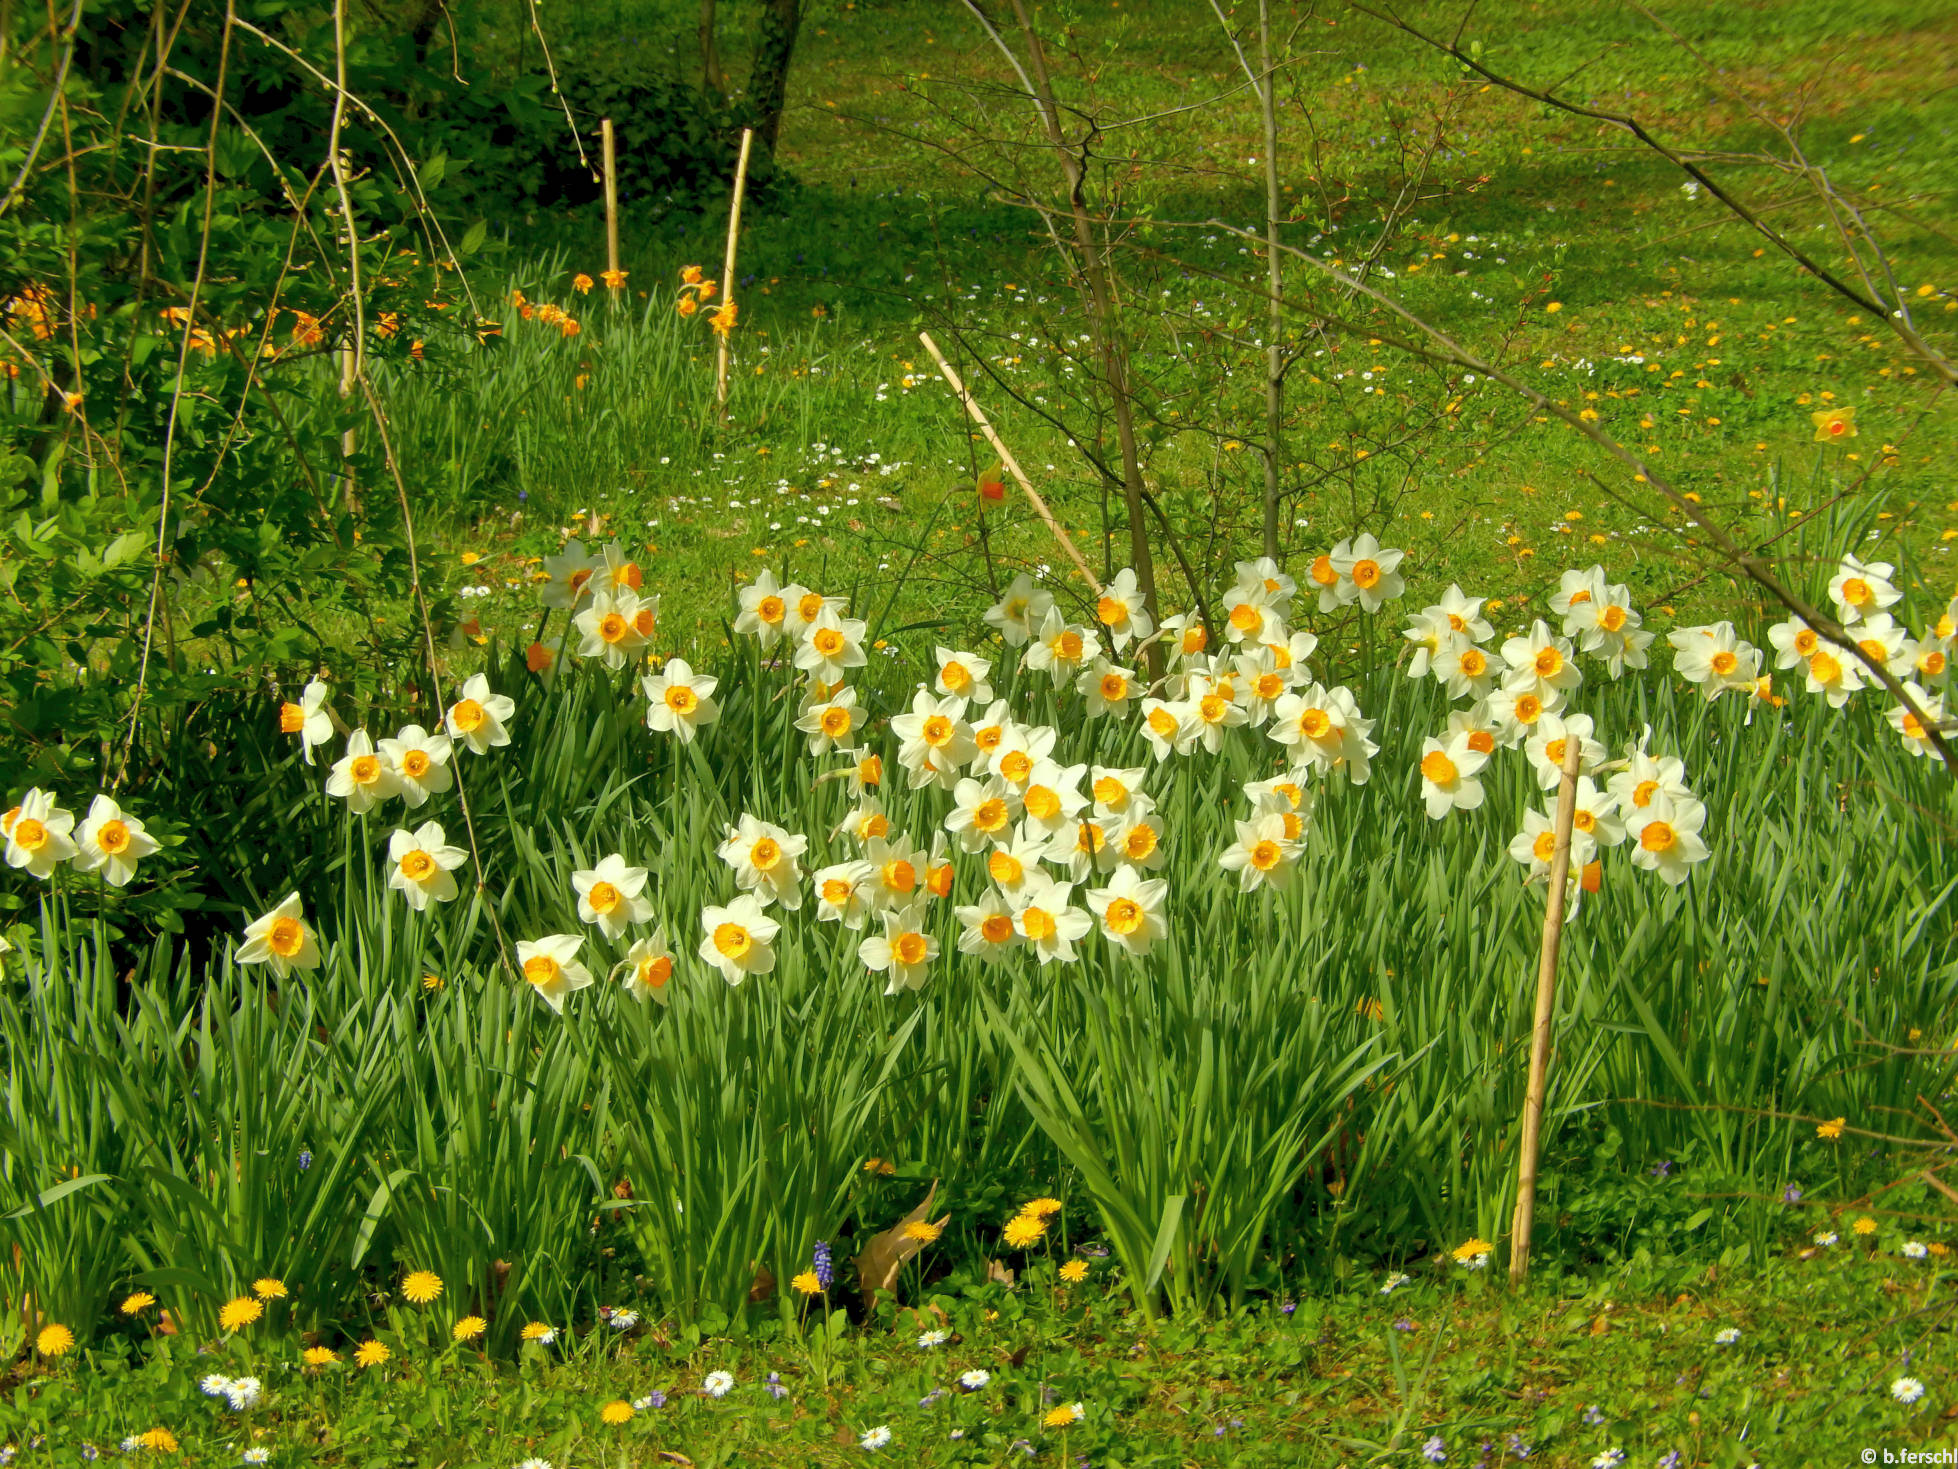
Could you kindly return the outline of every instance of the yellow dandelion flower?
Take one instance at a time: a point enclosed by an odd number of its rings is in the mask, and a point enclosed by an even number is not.
[[[458,1341],[466,1342],[482,1335],[486,1329],[487,1323],[485,1319],[479,1316],[471,1315],[462,1318],[455,1323],[452,1329],[453,1338]]]
[[[250,1296],[240,1296],[229,1301],[220,1311],[220,1325],[224,1331],[233,1332],[258,1321],[263,1315],[264,1307],[258,1299]]]
[[[1083,1404],[1077,1403],[1058,1406],[1049,1410],[1042,1418],[1043,1425],[1048,1428],[1063,1428],[1081,1420],[1085,1415]]]
[[[166,1428],[159,1427],[148,1430],[139,1436],[139,1441],[145,1449],[155,1452],[175,1454],[179,1451],[179,1443],[173,1433]]]
[[[1043,1219],[1061,1212],[1063,1208],[1061,1201],[1050,1197],[1040,1197],[1030,1201],[1022,1207],[1020,1212],[1024,1215]]]
[[[1480,1258],[1493,1254],[1494,1244],[1479,1238],[1471,1238],[1453,1251],[1452,1256],[1458,1263],[1467,1264]]]
[[[791,1279],[791,1288],[804,1295],[820,1294],[822,1287],[819,1276],[813,1270],[801,1272]]]
[[[942,1234],[942,1226],[919,1220],[905,1224],[904,1233],[907,1238],[923,1244],[934,1243]]]
[[[1827,1140],[1839,1140],[1843,1135],[1847,1118],[1839,1117],[1818,1124],[1816,1131],[1819,1138]]]
[[[1077,1284],[1085,1280],[1088,1274],[1088,1267],[1085,1262],[1077,1260],[1068,1262],[1060,1267],[1059,1275],[1061,1280],[1070,1284]]]
[[[634,1415],[634,1409],[629,1402],[622,1400],[615,1400],[605,1404],[600,1411],[601,1420],[607,1425],[618,1425],[629,1421]]]
[[[1029,1248],[1044,1235],[1044,1223],[1039,1219],[1022,1215],[1016,1217],[1005,1226],[1002,1237],[1007,1246],[1017,1248]]]
[[[1868,1236],[1875,1233],[1878,1227],[1876,1221],[1868,1216],[1863,1216],[1856,1219],[1852,1226],[1853,1232],[1859,1236]]]
[[[402,1283],[402,1293],[407,1300],[418,1305],[428,1304],[440,1296],[443,1289],[443,1281],[431,1271],[417,1270],[406,1276]]]
[[[76,1339],[72,1331],[64,1325],[51,1324],[41,1329],[36,1338],[36,1351],[42,1356],[55,1357],[65,1354],[74,1347]]]
[[[316,1346],[304,1350],[303,1357],[305,1365],[315,1368],[336,1365],[340,1362],[340,1355],[331,1349],[321,1346]]]
[[[362,1343],[355,1351],[355,1361],[358,1366],[365,1368],[381,1366],[390,1359],[391,1353],[388,1347],[378,1340],[371,1339]]]
[[[263,1277],[254,1281],[252,1287],[253,1293],[263,1300],[269,1300],[288,1297],[288,1290],[282,1280],[271,1277]]]
[[[555,1328],[540,1322],[530,1322],[525,1325],[520,1333],[524,1341],[541,1341],[547,1344],[555,1338]]]
[[[145,1291],[138,1291],[129,1295],[122,1301],[120,1309],[123,1314],[132,1316],[140,1313],[156,1303],[156,1297]]]

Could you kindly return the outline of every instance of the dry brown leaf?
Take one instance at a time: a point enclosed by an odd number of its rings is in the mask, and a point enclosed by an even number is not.
[[[751,1304],[763,1302],[772,1297],[776,1289],[776,1280],[768,1266],[764,1264],[759,1266],[752,1285],[748,1293],[748,1300]]]
[[[922,1243],[905,1235],[905,1226],[926,1219],[934,1199],[938,1183],[934,1180],[924,1200],[892,1228],[871,1237],[855,1261],[865,1310],[873,1310],[878,1291],[894,1291],[901,1267],[920,1250]],[[935,1222],[941,1230],[949,1220],[948,1215]]]

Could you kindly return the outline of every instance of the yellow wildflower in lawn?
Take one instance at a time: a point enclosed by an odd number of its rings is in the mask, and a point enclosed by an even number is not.
[[[629,1402],[622,1400],[615,1400],[605,1404],[600,1411],[601,1420],[608,1425],[618,1425],[629,1421],[634,1415],[634,1409]]]
[[[487,1323],[485,1319],[479,1316],[472,1315],[464,1317],[457,1321],[452,1329],[452,1334],[455,1340],[461,1342],[469,1341],[481,1336],[486,1329]]]
[[[1452,1257],[1460,1264],[1469,1269],[1480,1269],[1486,1265],[1495,1248],[1493,1244],[1479,1238],[1471,1238],[1452,1252]]]
[[[263,1315],[264,1307],[258,1299],[250,1296],[239,1296],[227,1302],[220,1310],[220,1325],[224,1331],[233,1332],[258,1321]]]
[[[1044,1235],[1045,1223],[1041,1219],[1023,1214],[1016,1217],[1005,1226],[1002,1237],[1008,1246],[1016,1248],[1029,1248]]]
[[[572,284],[575,290],[580,294],[588,294],[594,286],[594,280],[588,275],[581,272],[574,276]]]
[[[418,1305],[425,1305],[435,1300],[443,1291],[443,1281],[431,1271],[419,1270],[410,1273],[402,1282],[402,1293],[407,1300]]]
[[[123,1314],[132,1316],[140,1313],[156,1303],[156,1297],[145,1291],[138,1291],[129,1295],[122,1301],[120,1309]]]
[[[1049,1410],[1042,1418],[1043,1425],[1048,1428],[1063,1428],[1081,1420],[1085,1415],[1084,1406],[1080,1402],[1058,1406]]]
[[[1876,1221],[1868,1216],[1862,1216],[1855,1220],[1852,1226],[1854,1234],[1866,1237],[1875,1233],[1878,1227]]]
[[[1839,1117],[1822,1123],[1817,1126],[1817,1136],[1822,1139],[1831,1140],[1840,1139],[1843,1135],[1846,1123],[1846,1118]]]
[[[1059,1274],[1061,1280],[1070,1284],[1076,1284],[1085,1280],[1088,1274],[1088,1267],[1085,1262],[1077,1260],[1068,1262],[1060,1267]]]
[[[812,1270],[802,1272],[794,1276],[791,1281],[791,1288],[804,1295],[813,1295],[819,1293],[822,1289],[820,1277]]]
[[[1040,1197],[1030,1201],[1022,1207],[1020,1212],[1024,1216],[1043,1220],[1062,1211],[1063,1206],[1060,1200],[1049,1197]]]
[[[322,1367],[336,1365],[340,1362],[340,1355],[331,1349],[321,1346],[315,1346],[305,1350],[303,1354],[304,1363],[309,1367]]]
[[[391,1355],[389,1348],[378,1340],[370,1339],[359,1346],[355,1353],[355,1361],[358,1366],[365,1368],[377,1367],[387,1362]]]
[[[263,1277],[254,1281],[252,1287],[253,1293],[263,1300],[268,1300],[288,1297],[288,1290],[282,1280],[272,1277]]]
[[[165,1453],[176,1453],[180,1450],[178,1441],[172,1432],[166,1428],[158,1427],[148,1430],[139,1436],[139,1441],[143,1448],[154,1452]]]
[[[1854,421],[1855,412],[1854,408],[1835,408],[1815,412],[1810,415],[1815,428],[1814,441],[1821,442],[1858,436]]]
[[[922,1220],[908,1222],[904,1227],[905,1236],[922,1244],[930,1244],[936,1242],[942,1233],[942,1227]]]
[[[533,1341],[548,1345],[556,1338],[556,1329],[548,1324],[539,1322],[530,1322],[525,1325],[521,1333],[522,1340],[529,1342]]]
[[[36,1338],[36,1350],[40,1355],[52,1357],[63,1355],[75,1346],[75,1336],[69,1328],[58,1324],[51,1324],[41,1329]]]
[[[621,270],[613,270],[609,269],[600,273],[600,278],[608,288],[615,289],[622,288],[627,280],[628,272]]]

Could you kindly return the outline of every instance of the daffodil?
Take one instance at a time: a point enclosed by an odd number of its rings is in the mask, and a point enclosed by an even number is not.
[[[1236,561],[1233,567],[1235,585],[1255,584],[1261,586],[1281,612],[1286,612],[1297,590],[1297,583],[1290,575],[1286,574],[1273,558],[1262,556],[1250,561]]]
[[[1219,864],[1225,871],[1237,873],[1240,892],[1249,893],[1263,886],[1281,889],[1287,887],[1295,871],[1298,843],[1287,836],[1284,814],[1272,812],[1235,823],[1236,839],[1220,856]]]
[[[1066,870],[1070,880],[1076,883],[1085,882],[1092,873],[1112,871],[1118,864],[1118,855],[1110,847],[1111,830],[1117,824],[1083,816],[1049,839],[1044,860]]]
[[[1357,601],[1366,612],[1377,612],[1385,602],[1398,598],[1404,592],[1404,582],[1397,569],[1406,554],[1402,550],[1385,548],[1368,532],[1355,537],[1346,549],[1335,548],[1330,564],[1338,577],[1343,602]]]
[[[1038,763],[1049,756],[1057,743],[1058,732],[1050,726],[1029,726],[1012,723],[1003,728],[986,768],[1017,790],[1023,790]]]
[[[320,951],[314,933],[302,917],[302,904],[295,891],[271,910],[248,925],[244,932],[244,942],[237,951],[236,959],[239,964],[269,963],[277,977],[284,980],[293,969],[312,970],[320,964]]]
[[[1077,958],[1076,944],[1092,930],[1094,921],[1088,914],[1070,904],[1074,884],[1057,881],[1042,873],[1030,873],[1013,898],[1013,920],[1015,929],[1030,948],[1042,967],[1054,962],[1073,963]]]
[[[380,801],[397,793],[400,788],[400,779],[390,763],[377,753],[370,736],[363,730],[356,730],[349,736],[346,755],[331,768],[325,788],[328,795],[345,799],[352,814],[363,814]]]
[[[1226,593],[1224,601],[1224,635],[1233,645],[1256,646],[1284,637],[1286,630],[1282,600],[1265,588],[1261,579],[1248,582],[1241,580]],[[1186,650],[1186,656],[1195,656],[1202,649]]]
[[[1015,923],[1012,907],[1001,892],[988,888],[975,904],[955,907],[952,912],[962,928],[957,943],[958,952],[973,955],[989,965],[1001,962],[1007,952],[1024,941]]]
[[[1676,652],[1674,670],[1688,682],[1696,685],[1709,702],[1728,690],[1750,691],[1759,675],[1761,651],[1739,638],[1731,622],[1678,629],[1667,635]]]
[[[839,824],[838,833],[846,834],[863,846],[877,838],[888,836],[892,828],[880,797],[861,796],[857,805]]]
[[[1845,554],[1828,586],[1829,596],[1838,609],[1843,623],[1850,624],[1893,606],[1901,599],[1901,593],[1894,584],[1895,567],[1888,563],[1864,563],[1853,555]]]
[[[1547,791],[1556,789],[1560,783],[1569,741],[1576,740],[1579,746],[1579,773],[1595,770],[1608,753],[1604,746],[1593,738],[1594,722],[1591,716],[1579,713],[1564,715],[1546,712],[1535,724],[1523,745],[1540,788]]]
[[[1277,702],[1267,736],[1288,748],[1293,766],[1308,765],[1324,774],[1343,769],[1353,784],[1365,784],[1370,774],[1370,758],[1379,748],[1368,738],[1373,722],[1363,718],[1350,692],[1343,687],[1328,689],[1316,684],[1286,695]]]
[[[764,908],[779,901],[786,911],[799,910],[802,900],[800,859],[808,848],[808,838],[743,812],[737,825],[729,828],[716,854],[733,869],[738,889],[753,894]]]
[[[1472,747],[1470,733],[1457,731],[1444,739],[1431,737],[1425,740],[1419,768],[1425,810],[1431,819],[1441,820],[1454,810],[1476,810],[1483,804],[1484,790],[1477,776],[1487,762],[1488,756]]]
[[[1841,709],[1850,697],[1862,688],[1866,675],[1862,664],[1845,651],[1830,645],[1818,648],[1809,658],[1805,666],[1806,689],[1809,693],[1822,695],[1831,708]]]
[[[1579,608],[1593,608],[1604,598],[1605,574],[1602,565],[1594,565],[1586,570],[1568,569],[1561,574],[1558,591],[1545,599],[1550,610],[1563,618],[1563,633],[1568,638],[1575,638],[1585,622]]]
[[[542,588],[540,599],[544,607],[556,610],[570,610],[580,605],[591,590],[592,581],[603,563],[595,563],[581,541],[575,538],[568,541],[561,552],[544,558],[543,569],[548,579]]]
[[[719,719],[719,708],[713,697],[719,680],[711,675],[696,675],[688,661],[677,657],[668,660],[659,673],[647,676],[642,681],[642,688],[649,701],[646,722],[651,732],[675,734],[683,743],[691,743],[700,728]]]
[[[454,777],[449,765],[452,754],[452,741],[444,734],[431,734],[420,726],[411,724],[402,728],[394,739],[383,739],[377,743],[377,752],[387,763],[396,778],[397,792],[410,808],[419,808],[433,795],[451,789]]]
[[[1194,745],[1200,733],[1193,706],[1185,701],[1173,701],[1147,696],[1141,702],[1140,731],[1154,759],[1159,762],[1167,760],[1173,754],[1186,755]]]
[[[848,687],[832,689],[825,685],[818,690],[812,689],[804,700],[795,722],[796,728],[806,734],[808,753],[813,756],[820,756],[833,751],[849,751],[855,747],[856,733],[867,717],[867,711],[858,704],[856,691]]]
[[[1854,421],[1855,411],[1854,407],[1838,407],[1815,411],[1810,416],[1815,429],[1813,442],[1829,442],[1858,436]]]
[[[1023,826],[1008,841],[998,844],[986,856],[985,867],[988,877],[1002,893],[1015,900],[1027,883],[1040,876],[1039,864],[1053,855],[1055,844],[1049,834]]]
[[[1647,666],[1646,652],[1656,636],[1642,627],[1642,618],[1630,604],[1629,587],[1603,582],[1601,568],[1594,568],[1593,599],[1573,606],[1564,623],[1566,636],[1575,636],[1580,651],[1605,663],[1610,677],[1618,679],[1626,668],[1642,669]]]
[[[1480,700],[1487,697],[1496,682],[1497,669],[1486,651],[1463,636],[1455,635],[1440,644],[1431,666],[1434,677],[1443,684],[1450,697]]]
[[[1635,813],[1649,806],[1655,797],[1662,795],[1673,798],[1691,797],[1683,762],[1673,756],[1654,757],[1635,747],[1628,755],[1625,768],[1611,776],[1607,784],[1620,812],[1629,821]]]
[[[618,540],[613,540],[602,549],[602,565],[590,580],[593,594],[617,591],[641,592],[643,584],[643,571]]]
[[[718,970],[730,986],[737,986],[750,976],[772,973],[777,959],[773,945],[780,926],[768,917],[752,894],[741,894],[726,906],[707,906],[702,913],[703,937],[697,951],[701,959]]]
[[[1087,717],[1098,718],[1112,716],[1119,719],[1125,716],[1131,702],[1142,691],[1133,670],[1114,665],[1105,658],[1097,658],[1091,667],[1083,669],[1076,679],[1076,690],[1084,698]]]
[[[1037,762],[1019,796],[1027,827],[1051,836],[1071,825],[1088,800],[1079,787],[1088,770],[1085,765],[1061,766],[1049,758]]]
[[[583,943],[582,936],[555,934],[532,941],[521,941],[516,944],[516,956],[523,978],[538,996],[558,1014],[562,1015],[565,999],[570,993],[594,984],[594,976],[576,957]]]
[[[1456,633],[1446,615],[1438,608],[1430,607],[1412,615],[1401,636],[1414,647],[1407,668],[1407,677],[1417,680],[1433,676],[1440,678],[1436,663],[1444,650],[1468,642]]]
[[[1147,773],[1146,767],[1125,768],[1093,766],[1090,771],[1090,789],[1096,815],[1105,818],[1120,817],[1128,811],[1132,803],[1140,803],[1147,809],[1154,804],[1142,789]]]
[[[987,610],[984,616],[985,623],[997,630],[1008,647],[1022,647],[1031,640],[1053,606],[1052,594],[1036,588],[1028,574],[1018,574],[996,605]]]
[[[1571,644],[1553,634],[1543,619],[1537,619],[1528,635],[1509,638],[1502,646],[1502,657],[1513,673],[1504,683],[1529,688],[1548,704],[1555,697],[1560,697],[1581,683],[1582,677],[1573,660]]]
[[[1925,681],[1940,681],[1950,669],[1950,654],[1937,638],[1927,635],[1919,640],[1906,640],[1900,655],[1906,666],[1905,676]]]
[[[1058,608],[1050,608],[1041,624],[1038,635],[1030,644],[1024,657],[1024,666],[1031,671],[1047,673],[1056,689],[1073,681],[1084,666],[1091,666],[1101,649],[1099,636],[1090,629],[1069,623]]]
[[[944,820],[945,830],[959,840],[962,851],[979,852],[1010,838],[1021,809],[1020,793],[998,776],[992,776],[983,782],[969,777],[958,780],[952,791],[953,808]]]
[[[1255,729],[1262,728],[1269,722],[1277,700],[1294,686],[1290,675],[1277,666],[1270,646],[1262,646],[1253,652],[1236,655],[1234,685],[1237,701],[1245,713],[1247,726]]]
[[[448,844],[442,824],[430,821],[411,832],[399,828],[390,835],[388,854],[390,866],[388,886],[401,893],[410,907],[418,912],[425,910],[430,901],[447,902],[458,896],[458,885],[453,873],[469,860],[465,849]]]
[[[841,682],[849,668],[865,666],[867,659],[862,644],[867,625],[861,620],[844,618],[826,604],[805,629],[794,655],[794,666],[827,682]]]
[[[623,988],[633,999],[642,1003],[651,998],[663,1006],[671,1003],[670,985],[673,968],[673,957],[667,942],[664,926],[659,926],[650,936],[639,939],[629,948],[618,969]]]
[[[1801,618],[1792,617],[1769,628],[1769,642],[1777,651],[1776,665],[1777,669],[1791,669],[1805,664],[1824,645],[1821,636]]]
[[[847,598],[820,594],[793,582],[781,590],[788,608],[783,629],[792,643],[801,643],[826,612],[840,620],[848,610]]]
[[[1110,943],[1139,958],[1168,933],[1163,911],[1169,883],[1162,878],[1144,878],[1136,868],[1125,865],[1116,868],[1106,887],[1088,892],[1087,905]]]
[[[1191,675],[1189,691],[1189,702],[1198,743],[1211,754],[1220,753],[1227,730],[1248,724],[1249,714],[1235,698],[1235,683],[1223,681],[1208,675]]]
[[[100,870],[107,884],[120,888],[125,886],[134,878],[137,861],[160,850],[158,842],[148,834],[141,821],[125,813],[110,796],[99,794],[94,797],[86,817],[74,834],[76,853],[74,860],[77,870],[87,872]]]
[[[1516,673],[1487,695],[1482,704],[1501,744],[1511,749],[1526,742],[1546,713],[1554,713],[1561,709],[1563,702],[1562,693],[1554,691],[1552,697],[1546,698],[1533,674],[1527,671]]]
[[[888,838],[874,838],[866,845],[865,858],[872,868],[868,892],[873,906],[880,911],[907,906],[917,894],[929,861],[928,852],[915,846],[900,833]]]
[[[1534,808],[1525,809],[1523,830],[1511,840],[1507,850],[1511,858],[1528,867],[1528,880],[1539,881],[1547,877],[1555,852],[1556,842],[1554,816]],[[1570,871],[1579,871],[1594,858],[1596,844],[1593,838],[1572,826],[1569,861]]]
[[[874,870],[869,862],[857,859],[820,868],[811,875],[811,882],[817,898],[816,917],[819,921],[834,921],[851,930],[861,930],[870,911],[870,885]]]
[[[486,677],[478,673],[466,680],[459,691],[460,697],[445,713],[445,727],[451,738],[462,741],[474,754],[484,754],[493,748],[506,746],[511,742],[506,726],[515,714],[515,701],[509,697],[492,693]]]
[[[312,764],[314,748],[331,740],[334,730],[332,716],[325,706],[330,690],[328,685],[316,678],[305,684],[298,703],[287,703],[281,706],[281,728],[285,732],[300,735],[302,757],[308,765]]]
[[[604,857],[591,869],[573,871],[572,878],[580,921],[597,926],[608,939],[618,940],[630,925],[648,921],[653,915],[653,904],[644,895],[649,873],[647,869],[628,865],[622,855],[614,853]]]
[[[1178,613],[1163,618],[1159,628],[1160,639],[1167,648],[1171,667],[1179,664],[1189,657],[1200,655],[1206,650],[1209,640],[1208,631],[1200,617],[1194,613]]]
[[[1107,836],[1102,851],[1102,870],[1110,870],[1116,862],[1123,862],[1145,871],[1156,871],[1164,865],[1167,855],[1164,845],[1164,826],[1159,816],[1143,807],[1140,801],[1133,801],[1123,815],[1115,818],[1100,818]]]
[[[1700,835],[1706,816],[1704,805],[1689,797],[1675,797],[1659,794],[1635,815],[1627,812],[1626,827],[1633,865],[1654,871],[1670,885],[1677,886],[1685,881],[1692,865],[1707,859],[1709,850]]]
[[[1946,720],[1943,695],[1932,695],[1915,682],[1906,682],[1901,687],[1923,714],[1922,720],[1899,702],[1886,709],[1886,719],[1898,733],[1907,751],[1914,756],[1931,757],[1937,753],[1929,738],[1929,728],[1937,728],[1948,741],[1958,734],[1958,729]]]
[[[1903,628],[1886,612],[1875,612],[1846,627],[1860,652],[1869,660],[1895,677],[1903,678],[1912,675],[1914,646]]]
[[[1449,713],[1446,724],[1446,731],[1449,736],[1459,733],[1468,735],[1468,748],[1482,755],[1492,754],[1498,743],[1495,722],[1486,703],[1479,701],[1466,710],[1454,710]]]
[[[972,758],[977,748],[965,718],[966,700],[958,697],[938,697],[921,687],[915,692],[910,712],[892,718],[890,731],[901,740],[897,760],[908,772],[908,783],[912,789],[935,784],[950,791],[960,779],[960,771]]]
[[[738,596],[738,613],[732,628],[736,633],[755,636],[764,652],[787,634],[790,604],[774,572],[764,567],[750,584],[740,589]]]
[[[987,704],[994,696],[989,680],[992,662],[973,653],[953,650],[940,646],[934,652],[937,668],[935,683],[937,692],[945,696],[961,698],[969,706]]]
[[[930,963],[939,953],[938,940],[925,931],[926,909],[924,902],[914,901],[901,908],[886,910],[881,916],[884,933],[863,939],[858,947],[859,958],[870,971],[889,975],[885,995],[893,995],[904,989],[916,990],[922,987],[927,977]]]
[[[573,617],[572,624],[581,636],[579,657],[600,659],[608,669],[617,670],[636,660],[648,642],[655,617],[653,609],[628,588],[595,592],[587,605]],[[648,625],[644,632],[640,625],[642,612]]]
[[[1019,742],[1021,726],[1014,718],[1006,700],[994,699],[982,713],[971,720],[974,754],[968,766],[973,775],[982,775],[991,772],[994,759],[1002,748]]]
[[[1119,653],[1133,640],[1149,638],[1154,631],[1154,623],[1146,610],[1146,602],[1133,569],[1124,567],[1103,588],[1096,605],[1096,620],[1106,631],[1113,648]]]

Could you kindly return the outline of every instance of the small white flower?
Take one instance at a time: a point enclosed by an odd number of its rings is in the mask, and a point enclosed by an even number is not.
[[[255,1405],[262,1395],[262,1383],[256,1376],[248,1376],[232,1380],[225,1389],[224,1394],[233,1410],[242,1412]]]
[[[866,1431],[859,1439],[860,1446],[866,1450],[875,1451],[889,1444],[893,1437],[888,1426],[879,1426]]]
[[[1897,1402],[1907,1405],[1915,1403],[1924,1395],[1925,1389],[1924,1384],[1916,1378],[1906,1376],[1895,1379],[1890,1386],[1890,1394]]]
[[[1624,1462],[1625,1455],[1622,1449],[1615,1447],[1605,1450],[1594,1457],[1590,1462],[1592,1469],[1615,1469]]]
[[[973,1369],[961,1374],[958,1380],[961,1387],[968,1392],[976,1392],[986,1387],[991,1380],[989,1372],[983,1369]]]
[[[715,1398],[722,1398],[736,1385],[732,1373],[722,1370],[709,1373],[704,1380],[701,1390],[706,1394]]]
[[[1839,1237],[1834,1231],[1819,1231],[1813,1237],[1813,1242],[1816,1246],[1825,1248],[1835,1246],[1839,1241]]]
[[[209,1374],[201,1379],[199,1385],[201,1391],[208,1396],[217,1397],[226,1395],[231,1385],[230,1379],[218,1374]]]
[[[926,1349],[935,1348],[950,1339],[947,1331],[934,1329],[923,1333],[917,1340],[917,1347]]]
[[[245,1450],[241,1456],[241,1462],[247,1464],[261,1464],[268,1463],[272,1456],[272,1451],[268,1448],[261,1446],[254,1446]]]
[[[1740,1338],[1741,1333],[1738,1328],[1726,1327],[1716,1333],[1715,1340],[1718,1345],[1730,1345],[1736,1343]]]
[[[522,1460],[516,1469],[553,1469],[553,1465],[547,1460],[540,1458],[533,1457]]]
[[[1381,1288],[1380,1293],[1384,1295],[1389,1294],[1408,1281],[1410,1277],[1406,1274],[1401,1272],[1394,1272],[1386,1279]]]
[[[626,1331],[638,1324],[639,1319],[639,1313],[630,1309],[622,1309],[613,1312],[610,1318],[610,1324],[615,1330]]]
[[[1900,1252],[1904,1257],[1915,1260],[1925,1258],[1928,1253],[1928,1248],[1924,1243],[1917,1241],[1908,1241],[1901,1246]]]

